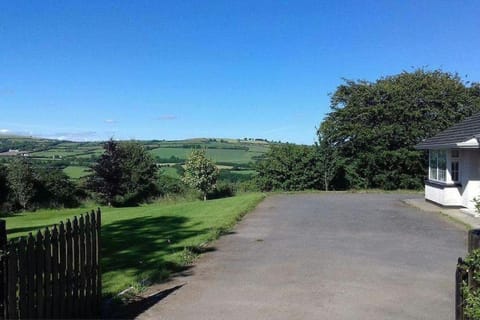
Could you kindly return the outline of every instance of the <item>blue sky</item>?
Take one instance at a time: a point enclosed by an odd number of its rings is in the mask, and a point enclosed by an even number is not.
[[[344,78],[372,80],[417,67],[437,68],[458,73],[469,80],[480,81],[480,1],[474,1],[227,1],[115,1],[0,1],[0,132],[79,140],[120,139],[177,139],[197,137],[262,138],[308,144],[315,142],[315,129],[329,110],[329,96]]]

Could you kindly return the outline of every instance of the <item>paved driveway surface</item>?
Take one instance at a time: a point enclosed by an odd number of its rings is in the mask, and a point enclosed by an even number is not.
[[[281,195],[269,197],[237,226],[234,234],[225,236],[215,243],[216,251],[204,255],[193,270],[193,275],[179,280],[185,282],[184,286],[140,315],[141,319],[434,319],[453,319],[454,301],[454,275],[456,258],[465,254],[465,231],[436,214],[418,211],[400,201],[413,195],[373,194],[336,194]]]

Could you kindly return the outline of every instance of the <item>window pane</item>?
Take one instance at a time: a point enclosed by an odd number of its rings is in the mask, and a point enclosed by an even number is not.
[[[437,180],[442,181],[446,181],[446,152],[444,151],[439,151],[438,154],[437,167],[438,165],[438,175]]]
[[[429,156],[430,154],[429,169],[429,179],[437,180],[437,151],[431,150],[430,151]]]
[[[459,162],[457,161],[455,161],[451,163],[451,172],[452,180],[455,181],[459,181]]]

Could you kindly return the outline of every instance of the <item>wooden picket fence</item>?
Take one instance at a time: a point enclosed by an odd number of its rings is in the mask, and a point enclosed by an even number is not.
[[[5,221],[0,223],[0,244],[2,251],[0,258],[0,303],[1,315],[4,319],[61,318],[99,318],[101,305],[101,289],[102,285],[100,265],[101,233],[101,213],[99,209],[68,221],[37,232],[35,236],[30,233],[28,236],[6,242],[6,234]]]

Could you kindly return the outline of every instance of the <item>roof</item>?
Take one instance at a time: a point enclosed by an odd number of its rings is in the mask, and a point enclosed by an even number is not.
[[[477,113],[472,116],[465,119],[461,122],[448,128],[445,130],[430,138],[426,139],[415,146],[416,149],[425,149],[448,148],[478,148],[479,144],[476,138],[480,138],[480,113]]]

